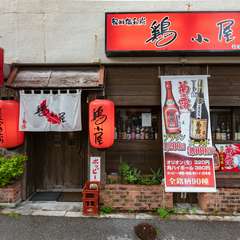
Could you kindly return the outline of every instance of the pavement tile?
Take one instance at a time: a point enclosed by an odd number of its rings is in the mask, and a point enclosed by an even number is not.
[[[49,211],[39,210],[35,210],[37,211],[33,211],[32,214],[34,216],[65,216],[66,212],[67,211]]]
[[[111,218],[126,219],[135,219],[135,214],[125,214],[119,213],[116,213],[112,214],[102,214],[101,213],[100,218]]]
[[[203,215],[185,215],[186,218],[190,220],[207,220],[207,216]]]
[[[136,215],[136,219],[152,219],[156,218],[156,216],[144,213],[137,213]]]
[[[223,221],[224,219],[224,217],[222,216],[208,216],[208,220],[213,221]]]
[[[236,216],[240,216],[240,212],[234,212],[233,215]]]
[[[192,215],[193,214],[206,215],[206,211],[205,213],[204,211],[200,209],[195,209],[197,210],[191,210]]]
[[[22,210],[17,209],[15,212],[21,215],[27,215],[25,216],[29,215],[32,215],[33,211],[33,210],[28,209]]]
[[[185,214],[187,215],[175,215],[170,217],[171,219],[178,220],[207,220],[207,216],[201,215],[191,215]]]
[[[222,218],[226,221],[240,221],[240,216],[225,216]]]
[[[15,210],[10,208],[5,208],[4,210],[3,208],[0,212],[0,213],[5,214],[9,214],[13,212],[15,212]]]
[[[16,208],[21,209],[28,209],[35,210],[54,211],[68,211],[77,212],[81,211],[82,207],[82,204],[80,203],[70,202],[72,203],[62,202],[35,202],[27,201],[29,202],[25,202],[18,207]]]
[[[83,212],[75,212],[67,211],[65,215],[67,217],[86,217],[81,213]]]
[[[7,207],[1,210],[0,209],[0,213],[5,214],[9,214],[14,213],[23,215],[46,216],[64,216],[68,217],[89,218],[99,218],[132,219],[157,219],[160,217],[155,215],[146,213],[121,213],[101,214],[98,216],[84,216],[82,213],[82,204],[76,202],[70,203],[64,202],[35,202],[27,201],[23,202],[16,207],[12,208]],[[193,212],[188,214],[186,213],[171,215],[168,219],[175,220],[198,220],[221,221],[229,221],[240,222],[240,213],[236,212],[232,215],[226,216],[216,216],[208,215],[202,211],[196,208],[192,208],[195,210]],[[182,208],[178,208],[178,211],[181,212]]]

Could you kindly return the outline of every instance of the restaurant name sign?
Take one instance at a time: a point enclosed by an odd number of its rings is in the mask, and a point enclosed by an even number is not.
[[[164,54],[178,54],[182,55],[193,54],[205,54],[209,52],[217,54],[222,54],[226,52],[229,54],[235,54],[240,53],[240,12],[157,12],[153,13],[106,13],[106,25],[105,48],[107,56],[154,56],[158,56]]]

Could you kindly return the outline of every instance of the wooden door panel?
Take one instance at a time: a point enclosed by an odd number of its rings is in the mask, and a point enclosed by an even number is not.
[[[35,185],[36,189],[43,190],[78,188],[81,188],[84,181],[84,167],[86,164],[84,163],[86,154],[85,153],[86,150],[83,146],[87,138],[83,138],[84,133],[80,132],[61,133],[49,132],[47,133],[30,133],[31,137],[31,143],[28,144],[29,152],[31,152],[31,162],[33,166],[29,164],[28,171],[32,173],[31,180],[29,176],[29,181]]]
[[[66,187],[75,188],[79,188],[82,182],[83,172],[83,164],[84,158],[82,155],[82,151],[83,151],[82,147],[81,138],[81,133],[77,132],[79,133],[67,133],[65,137],[65,149],[64,156],[65,154],[64,160],[65,158],[64,179],[64,186]]]

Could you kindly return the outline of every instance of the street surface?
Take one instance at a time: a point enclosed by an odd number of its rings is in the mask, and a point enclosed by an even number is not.
[[[123,219],[87,218],[54,217],[34,216],[22,216],[14,215],[8,216],[4,215],[0,215],[0,240],[138,240],[132,228],[137,224],[141,222],[147,222],[154,225],[157,229],[158,235],[158,240],[240,240],[240,222],[207,221],[184,221],[162,220],[158,219],[150,220]]]

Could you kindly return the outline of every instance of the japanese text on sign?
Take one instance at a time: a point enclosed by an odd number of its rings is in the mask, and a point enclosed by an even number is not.
[[[101,106],[97,107],[99,108],[94,109],[93,113],[93,117],[92,122],[93,120],[95,125],[94,129],[94,133],[95,143],[99,145],[103,144],[103,134],[104,134],[102,125],[107,119],[107,114],[106,116],[103,112],[103,107]]]
[[[101,158],[99,157],[90,157],[90,181],[100,181],[100,165],[101,167],[100,162]]]

